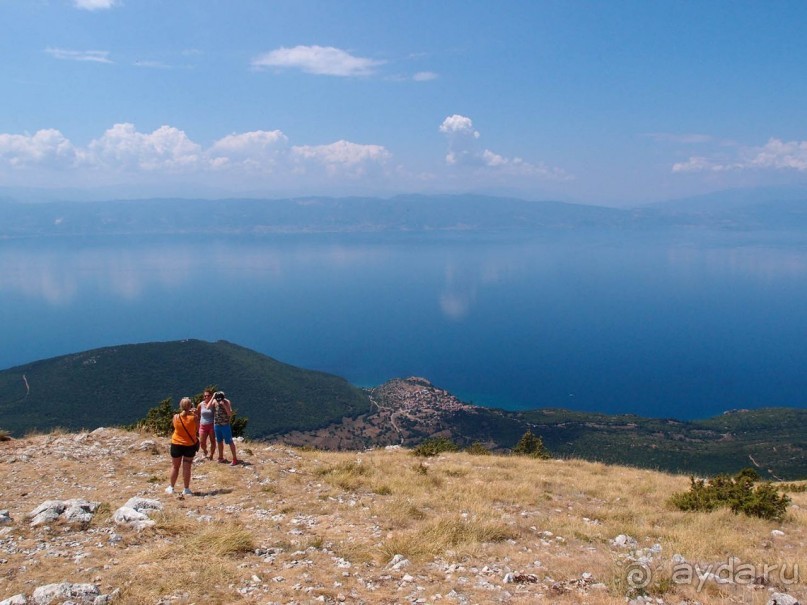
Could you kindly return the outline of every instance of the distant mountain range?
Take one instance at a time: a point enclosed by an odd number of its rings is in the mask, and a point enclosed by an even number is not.
[[[548,201],[526,201],[518,199],[472,195],[403,195],[391,198],[339,198],[317,197],[272,200],[252,199],[195,200],[191,199],[155,199],[116,201],[22,203],[10,201],[0,202],[0,239],[14,237],[162,234],[382,233],[434,233],[567,231],[578,229],[606,229],[629,230],[699,228],[730,230],[802,230],[807,227],[807,190],[767,190],[754,195],[744,192],[718,194],[629,209],[623,209]]]
[[[751,465],[770,478],[792,479],[807,478],[807,410],[786,408],[736,411],[703,421],[682,421],[546,409],[512,412],[467,404],[423,378],[395,379],[372,389],[359,389],[336,376],[294,367],[231,343],[187,340],[102,348],[27,364],[0,372],[0,428],[19,434],[62,427],[73,430],[132,424],[163,399],[171,396],[175,406],[181,396],[197,394],[212,382],[228,393],[238,414],[248,417],[247,436],[328,449],[356,449],[392,445],[412,446],[431,436],[444,436],[464,447],[477,442],[492,450],[505,451],[513,447],[528,429],[541,436],[553,454],[679,472],[713,474],[722,472],[733,473]]]

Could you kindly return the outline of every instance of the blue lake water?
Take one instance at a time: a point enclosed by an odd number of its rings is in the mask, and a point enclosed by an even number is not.
[[[771,406],[807,407],[806,337],[807,325],[807,246],[802,242],[774,242],[745,235],[682,236],[576,234],[572,235],[497,237],[334,236],[39,239],[0,242],[0,369],[40,359],[115,344],[195,338],[232,341],[292,364],[339,374],[357,385],[375,385],[393,377],[419,375],[477,404],[515,409],[547,406],[661,417],[704,418],[732,408]]]

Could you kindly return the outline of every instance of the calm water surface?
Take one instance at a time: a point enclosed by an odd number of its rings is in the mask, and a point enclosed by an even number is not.
[[[807,247],[798,243],[761,243],[749,237],[670,238],[575,235],[561,237],[457,238],[320,236],[189,238],[50,239],[0,242],[0,369],[39,359],[115,344],[195,338],[232,341],[292,364],[339,374],[358,385],[375,385],[393,377],[419,375],[477,404],[517,409],[544,406],[696,419],[737,407],[784,406],[807,407],[806,337],[807,323]]]

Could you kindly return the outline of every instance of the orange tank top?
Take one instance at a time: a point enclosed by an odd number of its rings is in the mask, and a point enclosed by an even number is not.
[[[173,434],[171,440],[171,444],[179,445],[192,446],[196,444],[198,440],[196,436],[198,433],[198,419],[192,414],[184,416],[180,413],[173,416]]]

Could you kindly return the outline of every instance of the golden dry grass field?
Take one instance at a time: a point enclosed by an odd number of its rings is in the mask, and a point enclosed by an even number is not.
[[[114,429],[100,429],[92,433],[35,435],[0,443],[0,509],[7,509],[11,521],[0,526],[0,601],[20,593],[29,597],[37,586],[60,582],[93,583],[120,604],[410,603],[553,603],[623,604],[638,597],[651,597],[653,603],[767,603],[774,592],[786,592],[804,601],[807,597],[807,493],[796,493],[784,521],[775,523],[728,512],[682,513],[667,503],[671,493],[689,489],[688,477],[573,460],[539,460],[510,456],[476,456],[457,452],[424,459],[398,448],[348,453],[309,451],[255,442],[239,443],[244,464],[236,468],[201,460],[193,465],[192,497],[165,494],[169,462],[166,439]],[[32,527],[27,515],[44,501],[77,498],[102,503],[91,522],[82,526],[58,522]],[[113,512],[134,495],[161,501],[164,510],[150,514],[156,525],[139,531],[113,522]]]

